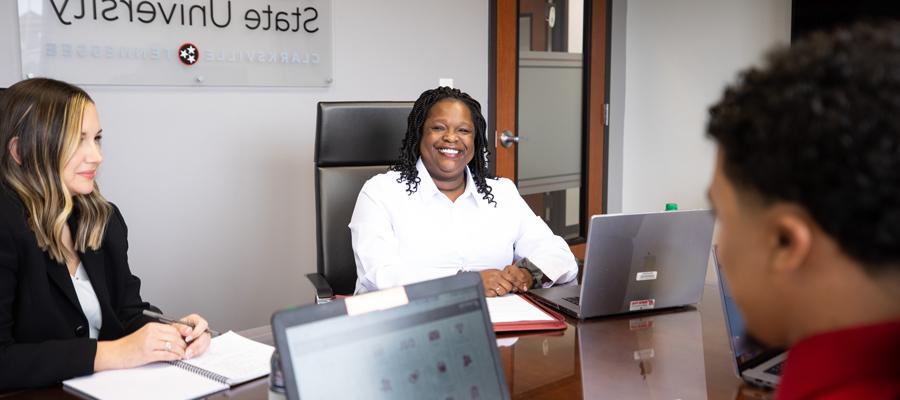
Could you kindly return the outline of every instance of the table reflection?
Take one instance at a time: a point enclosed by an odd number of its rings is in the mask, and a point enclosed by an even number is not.
[[[773,393],[746,385],[735,375],[717,285],[712,281],[706,285],[702,302],[695,307],[593,319],[582,321],[569,319],[566,331],[528,334],[509,341],[510,335],[501,335],[501,359],[512,397],[522,399],[632,398],[689,399],[769,399]]]
[[[706,398],[706,389],[700,313],[693,308],[685,311],[610,320],[581,322],[576,328],[583,393],[601,393],[612,398]]]
[[[505,334],[498,335],[499,350],[506,381],[513,399],[770,399],[773,392],[753,388],[742,383],[734,372],[717,286],[713,283],[706,286],[703,298],[698,307],[633,315],[601,318],[584,321],[567,320],[567,330],[552,332],[540,332],[520,336]],[[258,379],[215,395],[210,398],[249,399],[268,399],[267,379]],[[0,396],[18,399],[47,398],[73,399],[78,398],[57,386],[52,388],[21,391]],[[270,344],[272,340],[269,326],[239,332],[246,337]]]

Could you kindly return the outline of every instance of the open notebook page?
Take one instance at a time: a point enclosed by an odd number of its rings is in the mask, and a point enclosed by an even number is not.
[[[492,297],[486,298],[492,324],[497,323],[527,321],[554,321],[554,318],[527,301],[518,295],[513,294],[500,297]]]
[[[142,400],[171,399],[191,399],[205,396],[228,389],[229,386],[190,372],[168,363],[156,363],[137,368],[104,371],[65,381],[64,386],[97,399],[121,399]]]
[[[213,339],[207,351],[201,356],[183,362],[225,377],[229,385],[235,385],[270,374],[270,358],[275,348],[246,338],[230,331]]]

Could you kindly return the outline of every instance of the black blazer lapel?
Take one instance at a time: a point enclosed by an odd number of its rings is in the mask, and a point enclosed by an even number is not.
[[[74,285],[72,284],[71,277],[66,266],[57,262],[50,260],[47,265],[47,269],[48,275],[51,279],[64,294],[69,301],[76,309],[81,310],[81,307],[74,289]]]

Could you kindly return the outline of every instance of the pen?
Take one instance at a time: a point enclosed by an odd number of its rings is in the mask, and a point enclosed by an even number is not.
[[[184,321],[172,319],[165,316],[159,313],[146,309],[142,311],[144,315],[156,319],[162,323],[171,324],[180,324],[188,326],[194,329],[194,324]],[[211,337],[215,337],[221,334],[220,332],[207,328],[206,332],[210,333]]]

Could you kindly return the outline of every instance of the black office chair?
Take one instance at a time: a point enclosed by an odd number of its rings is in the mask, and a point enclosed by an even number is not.
[[[354,292],[357,274],[348,225],[360,190],[365,182],[373,176],[386,171],[397,159],[407,126],[407,118],[412,108],[413,102],[320,102],[318,106],[315,157],[315,178],[317,261],[317,273],[307,275],[315,288],[318,301],[332,298],[335,294],[348,295]]]

